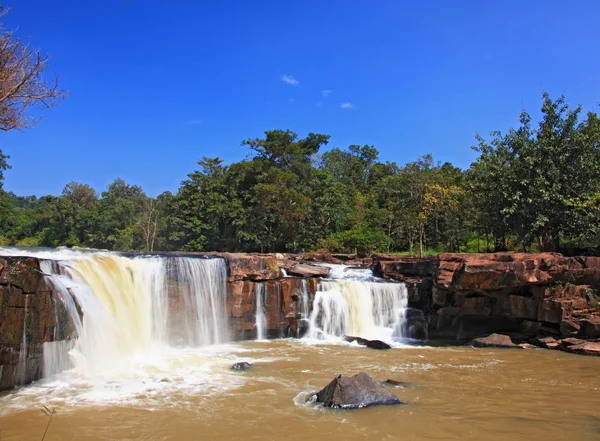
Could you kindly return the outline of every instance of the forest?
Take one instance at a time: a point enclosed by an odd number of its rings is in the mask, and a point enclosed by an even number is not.
[[[488,139],[477,135],[475,149],[479,156],[466,171],[447,163],[439,163],[427,154],[404,164],[379,160],[378,150],[371,145],[328,148],[329,135],[312,133],[302,137],[289,130],[269,130],[261,137],[241,142],[252,154],[242,161],[226,164],[219,157],[199,159],[196,169],[187,175],[176,193],[164,192],[155,198],[147,196],[142,188],[117,179],[100,194],[84,183],[68,182],[60,196],[21,196],[2,190],[2,173],[9,165],[9,158],[0,151],[0,245],[85,247],[110,250],[291,252],[314,251],[370,253],[374,252],[424,254],[443,252],[479,252],[512,250],[535,251],[560,251],[566,247],[593,248],[600,246],[600,124],[596,113],[582,114],[582,107],[569,108],[564,97],[554,99],[543,93],[540,122],[533,123],[530,115],[523,110],[518,128],[493,132]]]

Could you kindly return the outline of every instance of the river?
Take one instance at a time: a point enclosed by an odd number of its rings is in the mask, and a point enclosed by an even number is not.
[[[377,351],[348,344],[323,343],[310,340],[274,340],[236,343],[191,349],[163,347],[150,352],[156,356],[141,357],[124,370],[90,380],[70,370],[30,385],[4,393],[0,398],[0,440],[40,440],[49,419],[40,410],[43,405],[56,409],[45,440],[95,441],[106,440],[186,441],[191,440],[302,440],[317,439],[340,440],[505,440],[526,439],[532,441],[600,439],[600,359],[544,350],[518,350],[476,349],[465,347],[400,347],[385,351]],[[349,411],[325,409],[304,402],[307,395],[327,385],[338,374],[352,375],[364,370],[377,380],[392,379],[408,383],[407,387],[389,387],[406,405],[382,406]],[[246,372],[231,371],[229,366],[236,361],[250,361],[254,366]]]

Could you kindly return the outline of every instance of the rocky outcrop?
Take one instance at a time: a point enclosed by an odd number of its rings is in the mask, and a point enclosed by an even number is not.
[[[406,281],[409,288],[409,305],[424,311],[428,323],[429,339],[451,339],[459,343],[494,333],[503,333],[518,342],[539,342],[540,338],[551,336],[559,340],[573,337],[584,338],[587,345],[580,353],[592,354],[600,334],[600,309],[597,301],[600,288],[600,257],[567,257],[554,253],[527,254],[523,253],[496,253],[492,254],[444,254],[434,257],[422,258],[405,258],[375,257],[374,270],[382,276]],[[557,344],[554,348],[567,350],[571,345]]]
[[[329,268],[308,264],[289,257],[298,257],[292,255],[272,254],[266,255],[227,253],[213,253],[212,256],[225,258],[227,266],[227,302],[232,339],[236,340],[255,339],[257,334],[256,323],[257,306],[256,293],[260,283],[264,292],[263,305],[266,318],[266,334],[269,338],[296,337],[302,336],[308,328],[306,317],[311,308],[319,279],[329,273]],[[284,269],[288,274],[295,277],[283,277],[280,267]],[[303,311],[304,298],[308,304],[308,311]]]
[[[337,376],[332,382],[311,398],[327,407],[344,409],[361,408],[373,405],[380,405],[401,404],[401,401],[396,396],[375,380],[366,373],[362,372],[352,377],[348,377],[341,375]]]
[[[12,257],[0,257],[0,390],[9,389],[19,384],[25,384],[40,378],[42,374],[43,364],[43,343],[71,339],[75,334],[75,330],[62,303],[57,300],[57,295],[40,272],[40,261],[32,258]]]

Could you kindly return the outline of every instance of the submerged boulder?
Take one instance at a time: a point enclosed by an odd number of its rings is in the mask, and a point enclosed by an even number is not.
[[[253,366],[252,363],[246,362],[235,362],[231,367],[232,370],[244,371],[249,369]]]
[[[406,382],[390,379],[386,379],[388,380],[382,381],[382,384],[387,385],[394,387],[401,388],[407,388],[411,387],[411,384]]]
[[[373,405],[381,405],[402,404],[402,402],[392,393],[382,385],[376,381],[365,372],[362,372],[352,377],[348,377],[341,375],[337,376],[332,382],[316,394],[309,398],[317,402],[322,403],[325,407],[345,409],[361,408]]]
[[[389,349],[393,347],[388,344],[379,340],[370,340],[359,337],[351,336],[343,336],[344,340],[351,343],[356,341],[358,344],[366,346],[370,348],[382,350],[383,349]]]
[[[472,341],[472,345],[476,347],[486,347],[509,348],[519,347],[514,344],[509,336],[501,334],[494,333],[486,337],[477,338]]]

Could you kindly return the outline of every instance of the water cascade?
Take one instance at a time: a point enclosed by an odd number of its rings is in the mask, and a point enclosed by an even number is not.
[[[68,319],[59,321],[72,329],[66,340],[43,343],[43,365],[44,377],[71,368],[88,377],[110,377],[111,373],[127,371],[132,362],[150,358],[169,347],[197,347],[227,342],[226,285],[226,269],[224,260],[182,257],[143,256],[129,257],[113,253],[98,253],[63,251],[37,253],[33,256],[42,258],[41,269],[54,288],[52,302],[60,302],[68,313]],[[21,352],[26,355],[27,340],[24,332]]]
[[[256,330],[257,340],[263,340],[266,338],[265,333],[267,323],[266,322],[265,307],[264,303],[265,291],[265,285],[257,282],[256,287]]]
[[[355,269],[341,265],[326,265],[331,268],[329,278],[321,281],[318,288],[311,313],[308,337],[323,339],[338,339],[346,335],[358,336],[369,339],[377,339],[390,342],[400,340],[406,336],[406,311],[408,297],[406,287],[403,283],[389,283],[373,276],[372,270],[366,269]]]
[[[25,384],[27,380],[26,376],[27,350],[27,328],[28,308],[28,304],[29,296],[25,294],[25,304],[23,322],[23,332],[22,337],[21,348],[19,353],[19,357],[16,376],[18,384]]]

